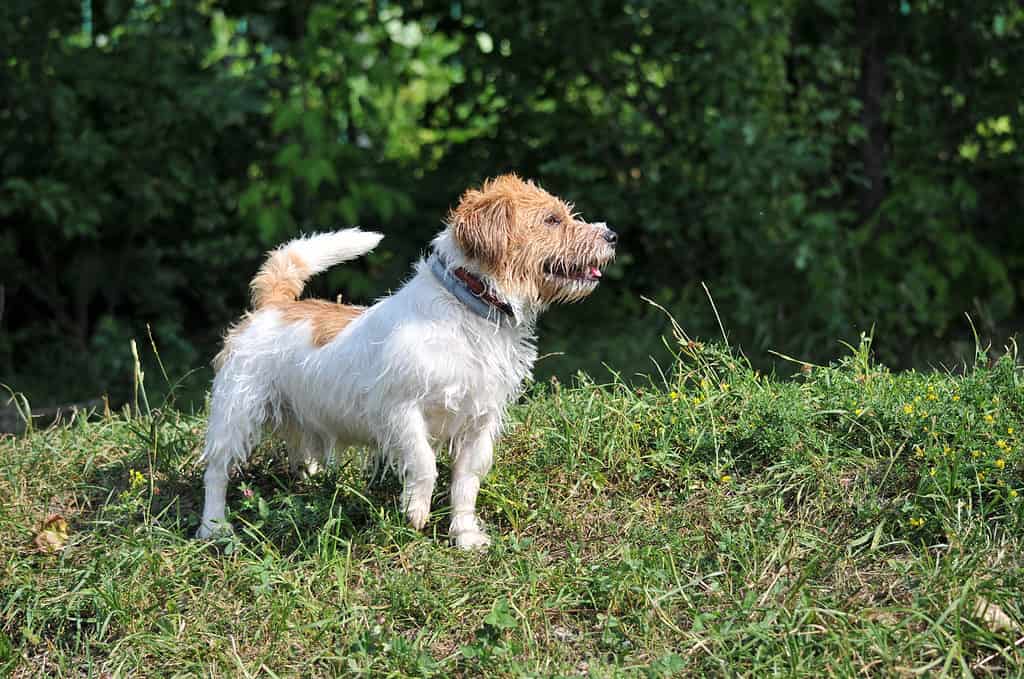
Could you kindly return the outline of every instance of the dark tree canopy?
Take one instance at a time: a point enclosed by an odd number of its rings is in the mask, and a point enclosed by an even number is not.
[[[1023,318],[1024,273],[1024,11],[1016,0],[787,1],[447,2],[84,0],[9,0],[0,17],[0,382],[51,398],[73,398],[124,387],[131,367],[128,338],[145,339],[148,323],[164,358],[180,374],[207,361],[219,334],[245,305],[246,285],[264,249],[299,233],[359,223],[388,234],[379,253],[325,276],[314,291],[366,302],[396,287],[463,188],[508,169],[537,179],[621,233],[622,253],[595,299],[545,318],[542,350],[567,352],[538,366],[542,375],[609,365],[622,371],[647,370],[666,320],[641,298],[657,300],[695,334],[718,333],[701,281],[707,282],[730,336],[758,361],[768,348],[817,361],[834,355],[837,344],[873,327],[883,359],[908,365],[947,361],[970,334],[966,312],[982,335],[1001,342]]]

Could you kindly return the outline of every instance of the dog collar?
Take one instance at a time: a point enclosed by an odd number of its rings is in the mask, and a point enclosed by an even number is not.
[[[451,293],[477,315],[487,320],[500,321],[503,315],[508,318],[513,316],[513,310],[510,305],[494,296],[479,278],[461,267],[449,268],[439,254],[435,252],[428,258],[428,265],[431,271],[445,289]]]

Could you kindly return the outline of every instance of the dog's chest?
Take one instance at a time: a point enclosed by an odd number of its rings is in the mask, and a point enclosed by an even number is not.
[[[390,402],[414,403],[423,412],[432,436],[445,439],[483,419],[499,419],[507,405],[519,395],[524,380],[530,375],[536,355],[532,327],[486,323],[439,286],[432,273],[421,269],[416,276],[395,295],[384,300],[368,313],[348,339],[366,350],[367,358],[351,368],[365,378],[367,389],[379,396],[372,405],[375,410],[386,410]],[[354,360],[355,353],[345,357]]]
[[[499,420],[507,405],[519,395],[525,380],[529,377],[536,354],[532,343],[514,338],[497,336],[471,339],[453,337],[449,343],[437,347],[435,366],[437,370],[425,386],[427,394],[425,412],[433,435],[440,438],[450,437],[469,423],[491,418]]]

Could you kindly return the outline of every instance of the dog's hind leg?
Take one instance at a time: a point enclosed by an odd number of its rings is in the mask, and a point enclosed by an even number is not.
[[[316,474],[323,468],[328,450],[328,445],[322,436],[306,431],[298,430],[296,425],[293,425],[288,434],[288,446],[289,464],[292,475],[304,480]]]
[[[231,527],[227,520],[226,492],[231,467],[244,462],[252,448],[259,443],[266,417],[268,401],[264,394],[251,386],[248,390],[239,389],[240,382],[234,381],[222,371],[215,380],[211,403],[211,411],[202,460],[207,465],[204,477],[205,494],[202,518],[196,537],[204,539],[231,532]]]
[[[196,538],[205,539],[222,534],[230,534],[232,529],[226,518],[226,493],[229,474],[230,456],[215,454],[209,456],[204,477],[204,507],[200,526],[196,534]]]

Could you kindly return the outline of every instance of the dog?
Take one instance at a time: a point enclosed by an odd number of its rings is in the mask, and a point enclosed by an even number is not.
[[[603,223],[583,222],[569,204],[516,175],[502,175],[464,193],[433,241],[430,255],[416,263],[413,275],[398,291],[367,308],[299,297],[308,278],[334,265],[370,253],[383,235],[354,228],[292,240],[270,253],[251,284],[253,308],[228,333],[216,359],[204,453],[205,502],[197,538],[208,538],[232,530],[226,519],[226,489],[231,468],[242,464],[267,430],[282,434],[288,444],[290,467],[298,474],[315,473],[332,450],[345,446],[368,446],[378,451],[373,461],[381,468],[396,470],[402,483],[401,506],[411,526],[420,531],[428,520],[437,472],[435,446],[448,447],[452,455],[450,540],[460,549],[484,548],[491,542],[477,519],[475,505],[481,481],[492,466],[493,448],[509,404],[519,396],[536,360],[535,327],[538,316],[552,304],[576,302],[593,293],[616,250],[617,234]]]

